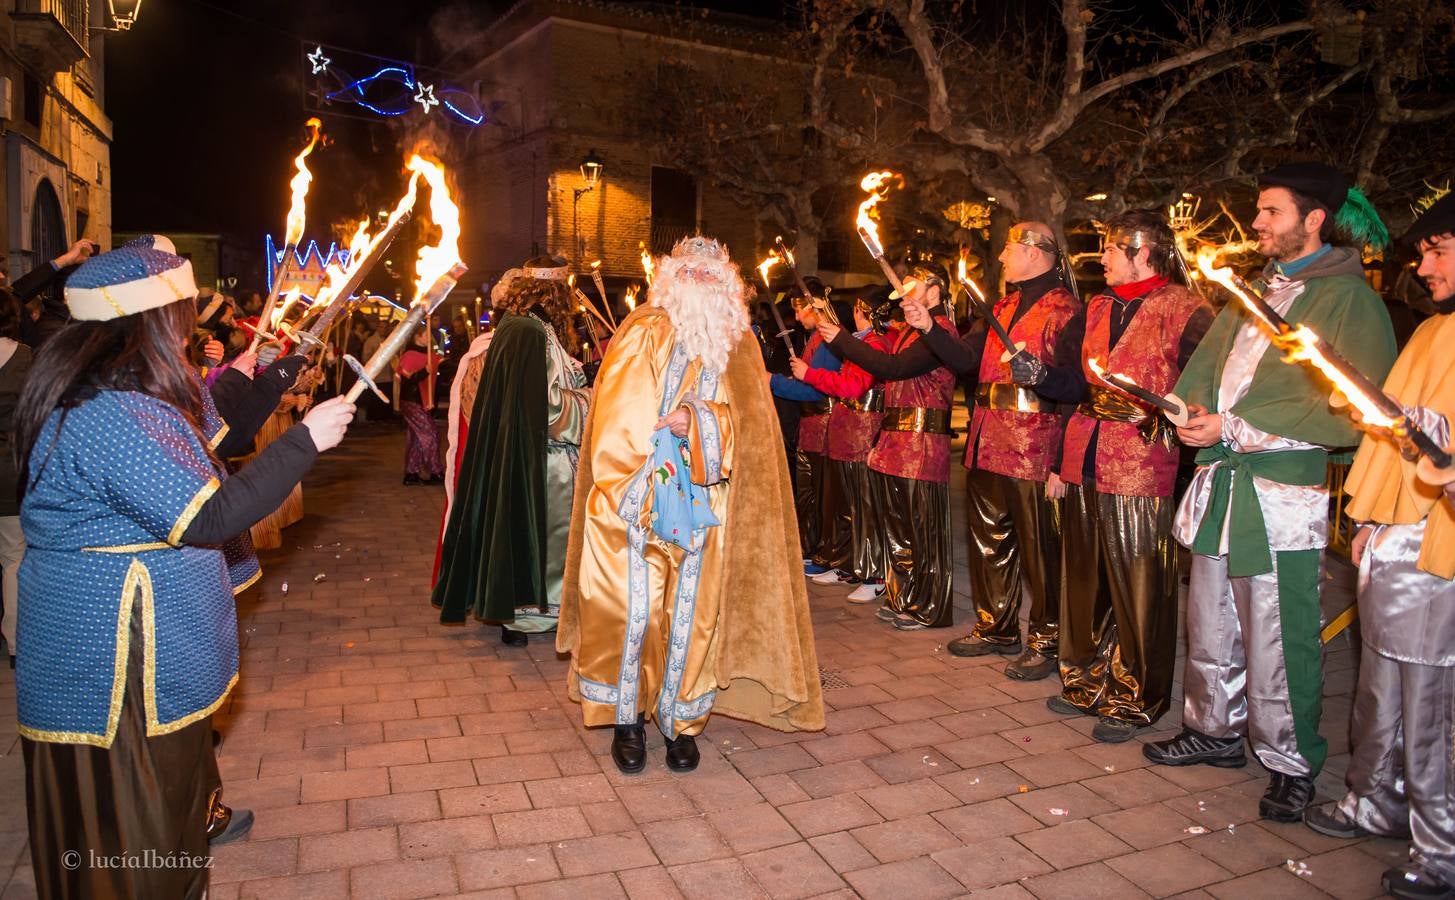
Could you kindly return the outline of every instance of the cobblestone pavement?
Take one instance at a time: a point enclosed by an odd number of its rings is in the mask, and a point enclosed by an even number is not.
[[[211,897],[406,898],[466,893],[482,897],[948,897],[983,891],[1001,897],[1373,897],[1381,870],[1403,858],[1404,846],[1387,841],[1344,842],[1257,820],[1257,801],[1267,780],[1261,770],[1147,767],[1138,743],[1176,730],[1176,713],[1130,744],[1098,745],[1088,737],[1092,719],[1064,720],[1043,706],[1057,682],[1017,683],[1003,678],[997,661],[956,659],[943,646],[965,628],[900,633],[872,619],[872,608],[843,603],[844,591],[810,586],[818,652],[830,710],[825,733],[786,735],[719,716],[706,729],[698,772],[674,776],[662,763],[662,739],[648,728],[652,762],[641,776],[621,777],[608,758],[610,731],[586,731],[564,690],[565,666],[547,640],[505,649],[493,628],[440,626],[426,598],[443,497],[438,488],[400,486],[401,437],[387,427],[365,426],[323,459],[305,484],[306,520],[284,532],[284,549],[264,555],[265,580],[239,600],[243,655],[241,684],[218,719],[227,800],[258,813],[251,837],[216,853]],[[0,671],[0,798],[0,878],[6,899],[33,896],[23,805],[23,769],[13,715],[14,681]],[[1343,637],[1328,655],[1324,730],[1335,754],[1319,785],[1327,798],[1341,785],[1355,653]],[[967,621],[963,557],[957,575],[960,623]],[[1330,606],[1348,601],[1344,578],[1328,590]]]

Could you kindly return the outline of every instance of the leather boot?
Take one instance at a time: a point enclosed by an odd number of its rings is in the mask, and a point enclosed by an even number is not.
[[[611,750],[612,759],[622,774],[638,774],[646,767],[646,752],[644,730],[644,717],[639,716],[638,722],[633,725],[616,725]]]
[[[669,737],[666,741],[666,761],[669,768],[675,772],[689,772],[696,769],[700,761],[700,754],[695,741],[695,737],[690,735],[683,735],[674,740]]]
[[[1058,671],[1058,661],[1054,655],[1047,655],[1032,647],[1027,647],[1020,655],[1005,666],[1004,673],[1009,678],[1026,681],[1034,681],[1043,679]]]
[[[503,624],[501,627],[501,640],[504,645],[514,647],[521,647],[528,645],[528,637],[527,633],[513,630]]]

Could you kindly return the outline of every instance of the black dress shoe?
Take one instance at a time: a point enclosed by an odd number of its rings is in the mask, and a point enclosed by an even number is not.
[[[513,630],[506,626],[501,625],[501,641],[505,646],[519,647],[528,645],[528,637],[527,633]]]
[[[668,768],[675,772],[689,772],[697,769],[700,759],[700,754],[693,736],[689,735],[684,735],[674,740],[669,738],[666,743],[666,761]]]
[[[402,484],[406,486],[421,485],[421,480],[417,474],[411,472],[405,474],[403,477]]]
[[[1455,897],[1455,888],[1427,871],[1423,867],[1411,862],[1389,869],[1383,873],[1382,884],[1385,890],[1395,897],[1404,900],[1448,900]]]
[[[950,641],[947,645],[947,649],[951,655],[962,657],[976,657],[993,654],[1004,655],[1019,655],[1022,650],[1022,645],[1019,639],[1009,644],[990,643],[973,632],[964,637]]]
[[[1186,727],[1178,736],[1170,740],[1150,743],[1143,745],[1143,756],[1153,763],[1172,766],[1203,764],[1227,768],[1237,768],[1247,765],[1241,738],[1215,738]]]
[[[1306,776],[1287,775],[1276,771],[1271,774],[1269,786],[1259,803],[1260,816],[1268,820],[1288,823],[1302,821],[1305,812],[1314,799],[1315,793],[1314,780]]]
[[[636,725],[616,725],[611,750],[612,758],[618,769],[624,774],[638,774],[644,769],[646,762],[646,752],[643,722],[639,719]]]
[[[1034,648],[1027,647],[1018,657],[1007,664],[1004,670],[1006,676],[1017,680],[1034,681],[1043,679],[1058,671],[1058,661],[1054,655],[1049,656]]]
[[[249,833],[254,821],[253,811],[246,809],[232,809],[219,803],[212,811],[207,832],[208,843],[210,847],[219,846],[241,839]]]

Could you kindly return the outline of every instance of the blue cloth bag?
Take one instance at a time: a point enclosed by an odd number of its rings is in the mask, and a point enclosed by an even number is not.
[[[662,427],[653,432],[650,474],[653,495],[651,521],[653,531],[660,538],[690,552],[698,551],[705,540],[707,529],[721,524],[711,510],[706,488],[691,482],[690,456],[686,440],[673,435],[668,428]]]

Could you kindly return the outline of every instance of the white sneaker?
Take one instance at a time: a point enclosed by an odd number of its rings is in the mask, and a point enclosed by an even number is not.
[[[846,597],[848,603],[863,604],[876,600],[881,596],[884,589],[883,585],[877,585],[865,583],[860,585]]]
[[[814,583],[826,585],[836,585],[842,582],[836,569],[830,569],[826,571],[809,577]]]

